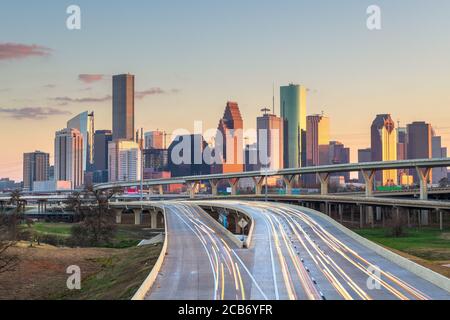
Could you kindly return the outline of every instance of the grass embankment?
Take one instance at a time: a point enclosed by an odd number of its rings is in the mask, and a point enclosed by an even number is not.
[[[59,246],[53,246],[43,243],[33,243],[32,247],[28,241],[22,241],[9,252],[20,257],[19,265],[14,271],[0,274],[0,299],[47,299],[80,300],[126,300],[132,297],[151,271],[161,252],[162,244],[137,247],[135,246],[143,239],[149,239],[158,234],[141,226],[127,225],[121,225],[117,227],[117,231],[111,245],[101,248],[71,248],[64,246],[64,240],[69,238],[73,224],[61,223],[36,223],[29,226],[20,226],[24,230],[47,237],[42,239],[57,237]],[[67,268],[72,265],[80,266],[82,279],[81,290],[67,290],[66,281],[69,276],[66,272]]]
[[[450,268],[445,266],[450,264],[450,228],[442,231],[432,228],[411,228],[405,229],[405,234],[400,237],[394,237],[390,235],[389,229],[385,228],[377,228],[373,229],[359,229],[353,231],[370,240],[394,251],[416,262],[444,275],[450,278]]]
[[[148,229],[141,226],[127,225],[118,225],[116,233],[110,244],[103,246],[109,248],[128,248],[135,247],[143,239],[149,239],[158,234]],[[34,232],[40,235],[50,235],[60,239],[59,243],[64,243],[64,240],[70,237],[71,229],[74,224],[66,223],[49,223],[39,222],[28,226],[22,226],[22,229]]]

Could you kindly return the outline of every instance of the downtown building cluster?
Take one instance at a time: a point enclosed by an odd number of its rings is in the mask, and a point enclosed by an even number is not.
[[[130,181],[235,172],[267,170],[350,163],[350,149],[341,142],[330,140],[330,118],[323,114],[307,115],[307,88],[301,85],[291,84],[280,87],[280,116],[276,115],[274,105],[273,110],[266,108],[262,109],[263,114],[256,119],[255,143],[248,143],[248,131],[244,131],[244,121],[237,102],[227,102],[223,116],[219,121],[213,142],[206,142],[202,133],[171,136],[163,131],[157,130],[144,133],[143,129],[135,130],[135,75],[121,74],[112,77],[112,130],[94,130],[94,112],[86,111],[69,120],[65,127],[55,133],[54,146],[54,165],[50,167],[50,154],[38,151],[24,154],[23,163],[23,186],[25,191],[41,192],[79,189],[97,183]],[[389,114],[377,115],[371,126],[371,148],[358,150],[358,162],[435,158],[445,158],[448,153],[430,125],[424,122],[415,122],[403,128],[397,127]],[[414,183],[414,174],[406,171],[388,170],[376,174],[376,185],[387,186]],[[336,184],[344,184],[352,181],[349,173],[332,175],[330,182]],[[319,183],[314,176],[304,176],[299,183],[306,187],[315,187]],[[448,175],[445,169],[433,169],[432,182],[437,182]],[[240,188],[251,188],[251,182],[242,179]],[[274,179],[268,183],[275,185],[281,182]],[[214,160],[210,162],[207,155]]]

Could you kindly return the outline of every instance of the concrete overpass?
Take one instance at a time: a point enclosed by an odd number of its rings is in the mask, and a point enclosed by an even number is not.
[[[420,187],[420,199],[425,200],[428,198],[428,187],[427,183],[432,168],[450,166],[450,158],[445,158],[441,159],[428,159],[376,162],[349,164],[333,165],[276,170],[272,171],[263,171],[231,173],[163,179],[98,184],[93,187],[97,190],[110,189],[117,187],[137,187],[141,186],[148,187],[158,187],[161,195],[163,192],[163,186],[167,185],[180,184],[185,185],[191,198],[195,198],[196,190],[200,182],[206,181],[210,184],[213,197],[218,194],[218,185],[220,181],[228,181],[232,190],[232,195],[237,195],[239,180],[245,178],[253,178],[255,185],[255,194],[260,196],[266,177],[274,177],[278,176],[282,177],[285,184],[287,195],[291,194],[296,177],[308,174],[314,174],[318,177],[321,187],[321,195],[325,195],[329,194],[328,189],[330,175],[334,173],[353,172],[359,172],[363,175],[365,182],[365,197],[372,197],[374,191],[373,187],[374,183],[375,172],[380,170],[401,169],[414,169],[419,177]]]
[[[193,201],[179,201],[110,203],[115,210],[130,210],[140,213],[144,210],[164,211],[166,226],[166,242],[156,267],[141,288],[138,298],[152,299],[261,300],[345,300],[400,299],[405,300],[450,299],[450,280],[363,239],[323,214],[314,210],[291,205],[237,200],[197,200]],[[204,210],[223,209],[245,215],[249,224],[245,231],[247,246],[240,245],[240,230],[230,230],[223,227]],[[379,272],[379,287],[370,287],[371,269]]]

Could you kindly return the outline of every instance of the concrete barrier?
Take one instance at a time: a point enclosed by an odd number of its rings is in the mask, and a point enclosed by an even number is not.
[[[166,211],[164,207],[162,207],[164,217],[165,225],[165,232],[164,243],[160,254],[156,262],[147,278],[144,281],[140,287],[136,292],[132,298],[132,300],[144,300],[146,295],[150,290],[156,280],[161,268],[167,253],[168,243],[168,230],[167,226],[168,222],[166,214]]]
[[[202,210],[204,214],[207,218],[209,220],[220,230],[234,243],[240,248],[243,248],[244,244],[243,242],[239,240],[237,236],[227,229],[210,215],[202,208],[205,207],[211,208],[214,207],[219,207],[221,206],[199,205],[197,206]]]
[[[255,223],[253,217],[248,213],[239,208],[232,205],[219,203],[209,203],[204,201],[200,202],[191,201],[191,202],[196,204],[201,207],[203,206],[206,207],[216,207],[238,211],[249,218],[251,222],[249,230],[249,233],[246,240],[243,242],[239,241],[235,235],[228,230],[224,228],[221,224],[216,221],[211,217],[210,218],[216,222],[220,227],[224,229],[235,237],[237,241],[241,242],[241,246],[245,247],[246,248],[250,248],[252,239],[253,238],[254,228]]]
[[[385,258],[418,276],[443,289],[450,293],[450,279],[444,276],[418,264],[391,251],[361,236],[347,228],[328,216],[320,212],[307,208],[301,207],[303,211],[319,217],[327,221],[342,232],[364,246],[375,252]],[[287,206],[298,208],[300,206],[291,205]]]

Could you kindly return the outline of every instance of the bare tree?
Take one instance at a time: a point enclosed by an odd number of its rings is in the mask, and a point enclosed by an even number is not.
[[[20,213],[23,203],[20,192],[19,190],[16,190],[11,193],[10,204],[14,205],[15,209],[10,213],[4,213],[0,214],[0,273],[2,273],[14,270],[17,265],[19,260],[17,256],[13,254],[11,254],[9,249],[13,247],[16,243],[17,237],[17,225],[18,217]]]
[[[113,196],[121,191],[121,189],[114,189],[106,191],[95,191],[91,188],[87,188],[82,193],[73,195],[68,201],[68,206],[72,208],[79,216],[82,222],[72,227],[71,233],[71,240],[73,244],[84,246],[96,246],[101,244],[110,243],[115,234],[116,228],[113,212],[109,207],[109,201]]]

